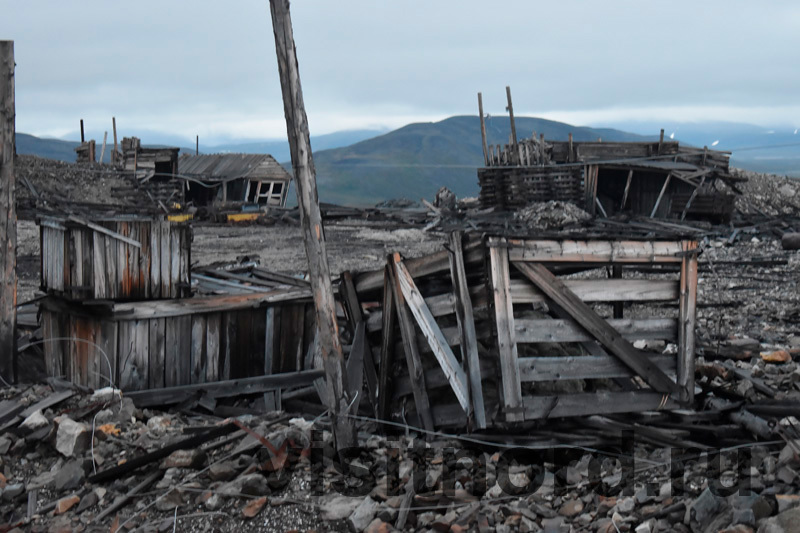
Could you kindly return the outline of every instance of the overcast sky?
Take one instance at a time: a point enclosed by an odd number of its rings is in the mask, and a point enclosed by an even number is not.
[[[473,0],[421,1],[336,0],[326,1],[296,0],[291,7],[303,89],[312,135],[355,128],[396,127],[415,121],[437,120],[456,114],[477,114],[476,92],[483,91],[486,112],[504,113],[506,84],[512,87],[516,114],[552,118],[582,126],[630,120],[725,120],[796,128],[800,123],[800,2],[709,1],[615,1],[489,2]],[[97,0],[74,2],[0,0],[0,39],[15,40],[17,131],[41,135],[79,137],[78,120],[84,118],[90,131],[109,129],[113,114],[121,132],[156,130],[212,142],[246,138],[278,138],[286,135],[268,0],[221,0],[112,2]]]

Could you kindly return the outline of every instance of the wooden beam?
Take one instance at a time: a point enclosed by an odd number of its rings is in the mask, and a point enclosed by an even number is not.
[[[526,240],[489,238],[489,246],[509,247],[508,254],[511,261],[599,263],[681,263],[683,253],[680,242],[648,241],[586,241],[564,240]]]
[[[702,187],[705,181],[706,175],[701,178],[700,184],[694,189],[687,202],[683,210],[681,215],[680,220],[683,221],[688,213],[692,203]]]
[[[477,346],[477,337],[470,294],[464,261],[462,242],[463,234],[459,232],[453,232],[449,236],[451,264],[451,276],[456,303],[455,307],[463,365],[467,368],[469,391],[472,404],[475,424],[478,429],[486,429],[486,420],[482,386],[482,380],[479,356]]]
[[[69,221],[76,224],[87,227],[93,230],[140,249],[143,247],[140,242],[120,234],[102,226],[89,221],[75,215],[69,215],[67,219]]]
[[[624,191],[623,196],[620,207],[620,210],[624,210],[628,197],[634,171],[633,169],[630,169],[628,174]]]
[[[693,241],[683,241],[682,246],[689,255],[685,256],[681,265],[680,282],[679,325],[678,360],[678,373],[677,380],[681,390],[681,400],[684,404],[693,402],[694,396],[695,352],[695,330],[698,272],[697,253],[697,243]]]
[[[389,403],[391,392],[389,391],[390,373],[392,367],[394,346],[395,306],[393,295],[394,291],[394,285],[392,271],[392,267],[387,263],[384,270],[384,283],[382,305],[382,340],[380,352],[379,367],[378,402],[378,419],[388,419]]]
[[[506,86],[507,104],[508,104],[507,111],[509,112],[511,133],[512,142],[512,146],[516,146],[518,141],[517,137],[513,107],[510,86]]]
[[[517,343],[549,343],[572,342],[591,342],[594,338],[582,328],[570,320],[563,319],[515,319],[515,334]],[[625,338],[629,340],[651,339],[678,340],[678,321],[673,318],[643,318],[641,319],[609,319],[609,324]]]
[[[398,278],[396,264],[390,261],[390,278],[393,290],[393,298],[400,328],[407,365],[416,406],[416,410],[424,429],[430,431],[434,429],[430,403],[428,396],[424,378],[424,370],[416,343],[416,336],[413,324]]]
[[[526,396],[524,401],[525,405],[525,419],[530,420],[599,414],[605,414],[662,409],[672,409],[679,406],[674,400],[669,398],[665,400],[663,394],[648,391],[615,392],[601,391],[593,392],[543,396]]]
[[[666,177],[662,188],[657,199],[653,208],[650,215],[650,218],[654,218],[659,206],[662,199],[664,195],[669,183],[672,176],[672,171]]]
[[[304,104],[288,0],[270,0],[270,6],[291,156],[305,245],[309,266],[309,276],[313,290],[319,339],[319,347],[327,378],[331,401],[329,408],[336,446],[339,450],[353,446],[356,442],[354,420],[346,417],[350,402],[346,380],[345,363],[338,333],[335,304],[330,277],[330,272],[319,205],[316,178],[311,149],[308,122]]]
[[[112,117],[112,124],[113,134],[114,146],[111,160],[112,164],[116,164],[117,160],[116,161],[118,150],[118,144],[117,135],[116,122],[115,117]]]
[[[577,296],[565,286],[563,282],[555,276],[541,264],[515,262],[514,266],[534,283],[542,291],[557,304],[563,308],[574,320],[588,331],[601,345],[620,359],[656,391],[672,394],[678,393],[678,386],[653,363],[639,352],[612,327]]]
[[[17,286],[16,260],[17,244],[14,159],[15,155],[15,114],[14,41],[0,41],[0,218],[0,247],[3,251],[0,255],[0,377],[8,383],[16,382],[16,320]]]
[[[104,133],[103,143],[101,151],[101,155],[99,161],[102,165],[107,142],[107,136],[108,132],[106,130]]]
[[[633,377],[633,372],[617,358],[612,356],[559,356],[555,357],[528,357],[519,359],[519,370],[521,382],[546,382],[577,379],[605,379]],[[658,368],[665,372],[676,373],[676,357],[671,355],[644,354],[651,359]]]
[[[472,408],[468,388],[468,381],[465,373],[448,344],[442,332],[424,301],[413,279],[405,267],[398,253],[394,253],[397,280],[406,302],[442,369],[449,380],[456,397],[467,415],[471,416]]]
[[[491,282],[494,300],[494,310],[497,329],[497,338],[501,372],[503,405],[507,420],[511,422],[524,420],[520,377],[519,379],[517,346],[515,336],[513,309],[509,286],[509,269],[508,252],[507,248],[490,247],[490,258]]]
[[[363,372],[367,385],[367,391],[369,395],[369,402],[377,418],[378,399],[377,395],[378,389],[378,380],[370,343],[365,334],[366,323],[363,319],[362,307],[357,294],[352,276],[349,271],[344,271],[341,276],[340,294],[343,298],[343,302],[354,334],[353,347],[350,354],[351,358],[355,350],[359,327],[363,324],[361,338],[363,345]]]
[[[482,100],[482,95],[479,91],[478,96],[478,102],[480,121],[484,162],[485,166],[489,166],[489,160],[487,140],[485,120],[484,116]]]

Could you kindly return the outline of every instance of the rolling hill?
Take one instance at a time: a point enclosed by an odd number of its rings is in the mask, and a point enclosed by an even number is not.
[[[438,189],[443,186],[450,188],[458,197],[476,196],[479,190],[476,170],[483,160],[479,118],[475,116],[457,116],[433,123],[414,123],[377,137],[345,147],[314,152],[320,200],[326,202],[353,205],[372,205],[383,200],[403,197],[415,200],[422,198],[432,199]],[[530,137],[534,130],[537,135],[543,133],[547,139],[566,140],[571,131],[576,142],[601,139],[612,141],[639,141],[658,137],[646,137],[612,129],[576,127],[564,123],[535,118],[516,117],[516,127],[519,138]],[[507,143],[510,135],[510,122],[508,117],[490,117],[487,121],[487,135],[489,144]]]

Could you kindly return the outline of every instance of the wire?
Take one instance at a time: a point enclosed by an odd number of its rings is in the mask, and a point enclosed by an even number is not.
[[[54,337],[50,338],[28,343],[19,348],[19,352],[29,347],[53,341],[73,341],[82,342],[93,346],[102,353],[107,362],[109,373],[109,377],[106,377],[101,374],[97,374],[99,375],[107,380],[111,386],[116,388],[113,378],[114,378],[112,367],[109,356],[101,346],[91,341],[74,337]]]

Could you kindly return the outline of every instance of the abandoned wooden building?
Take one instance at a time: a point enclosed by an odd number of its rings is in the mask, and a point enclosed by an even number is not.
[[[475,430],[555,417],[647,410],[688,404],[694,395],[694,333],[698,250],[695,241],[628,241],[557,239],[516,239],[455,232],[444,249],[428,256],[405,260],[395,253],[382,270],[342,275],[336,287],[337,306],[354,411],[429,429],[451,427]],[[265,271],[251,264],[216,270],[189,270],[187,226],[160,220],[72,220],[42,219],[42,280],[48,295],[41,303],[47,372],[93,388],[111,383],[140,398],[156,398],[160,404],[181,402],[230,380],[263,396],[267,406],[280,406],[284,399],[322,406],[321,356],[315,348],[315,325],[311,289],[307,281]],[[669,350],[645,351],[642,344],[655,339],[668,343]]]
[[[248,204],[270,207],[285,207],[289,187],[292,177],[270,154],[247,154],[227,153],[220,154],[184,155],[179,161],[180,175],[186,182],[186,199],[196,206],[219,205],[239,205]]]
[[[542,135],[520,140],[516,140],[512,114],[512,139],[506,145],[487,145],[483,115],[481,119],[485,166],[478,169],[481,202],[483,206],[511,210],[522,208],[532,202],[558,200],[577,204],[591,214],[610,215],[621,212],[659,218],[701,218],[721,222],[728,222],[733,213],[737,179],[729,173],[730,153],[682,145],[675,141],[665,141],[662,130],[660,140],[651,142],[573,142],[571,134],[568,141],[548,141]]]

